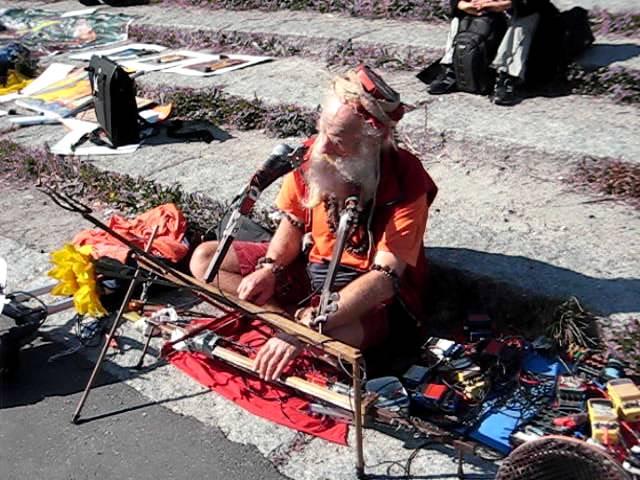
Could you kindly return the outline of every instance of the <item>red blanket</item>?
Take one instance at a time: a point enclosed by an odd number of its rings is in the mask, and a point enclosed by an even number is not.
[[[298,396],[292,389],[264,382],[257,377],[243,372],[221,361],[209,358],[199,353],[172,351],[169,355],[170,362],[203,385],[208,387],[252,413],[282,425],[343,445],[347,444],[348,425],[327,417],[320,418],[306,413],[309,401]],[[257,350],[273,332],[256,320],[249,324],[242,322],[247,327],[245,331],[238,333],[239,323],[235,324],[234,340]],[[309,367],[313,360],[302,354],[289,368],[288,372],[301,370]],[[254,357],[255,351],[247,356]],[[224,337],[230,337],[227,330]],[[318,371],[314,369],[314,375],[318,375]]]

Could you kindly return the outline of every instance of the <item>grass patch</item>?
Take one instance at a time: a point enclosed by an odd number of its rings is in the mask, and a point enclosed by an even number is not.
[[[605,160],[590,158],[586,158],[578,165],[574,174],[568,179],[570,183],[608,197],[618,199],[637,208],[640,208],[640,166],[619,160]]]
[[[10,140],[2,139],[0,143],[0,179],[44,184],[60,188],[83,202],[103,202],[128,215],[138,214],[165,203],[175,203],[183,212],[188,222],[190,235],[202,235],[213,226],[217,225],[226,211],[226,206],[201,194],[185,192],[180,184],[162,185],[142,178],[101,170],[90,164],[73,157],[63,157],[51,154],[44,148],[24,147]]]
[[[315,133],[318,114],[317,110],[305,109],[289,104],[269,106],[257,97],[250,100],[226,94],[222,89],[216,87],[196,90],[187,88],[171,87],[144,87],[139,90],[141,96],[162,102],[172,102],[174,107],[174,115],[179,118],[191,120],[204,120],[219,124],[230,125],[240,130],[262,129],[268,134],[275,137],[308,136]]]

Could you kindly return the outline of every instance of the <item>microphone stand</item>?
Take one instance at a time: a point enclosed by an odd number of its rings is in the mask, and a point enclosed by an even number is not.
[[[204,279],[206,283],[211,283],[218,273],[239,228],[239,223],[242,217],[250,214],[256,201],[257,201],[263,190],[267,188],[271,183],[281,176],[299,166],[302,162],[306,148],[301,146],[281,156],[286,157],[286,162],[279,161],[272,171],[265,165],[253,176],[250,182],[240,193],[236,198],[236,202],[237,206],[232,213],[222,235],[217,248],[205,272]],[[265,176],[269,178],[264,179]]]
[[[360,211],[359,206],[359,196],[348,196],[345,201],[345,205],[341,213],[336,234],[336,242],[333,249],[331,259],[321,292],[319,304],[316,315],[311,324],[318,327],[318,331],[322,334],[324,325],[327,323],[328,315],[338,310],[339,292],[332,292],[333,283],[334,284],[338,266],[345,248],[347,238],[352,226],[358,222]]]

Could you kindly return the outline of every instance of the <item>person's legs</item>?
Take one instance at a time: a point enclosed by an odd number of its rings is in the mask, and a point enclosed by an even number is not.
[[[524,17],[513,18],[502,40],[491,66],[497,71],[497,78],[494,93],[494,103],[501,105],[512,105],[517,103],[516,84],[524,80],[526,71],[526,63],[531,45],[540,17],[538,12]]]
[[[388,315],[386,307],[382,307],[364,315],[359,321],[328,330],[325,333],[335,339],[360,349],[365,349],[382,344],[387,338],[389,334],[389,330]]]
[[[451,65],[453,62],[454,45],[454,41],[459,29],[459,19],[455,16],[450,23],[450,27],[445,46],[445,52],[441,60],[440,59],[440,64],[445,65]]]
[[[452,66],[454,49],[454,41],[459,29],[459,20],[457,17],[452,19],[445,47],[445,52],[440,62],[442,69],[440,73],[431,83],[428,90],[430,94],[435,95],[447,93],[454,91],[456,87],[456,80],[454,71]]]
[[[255,243],[256,247],[251,249],[243,248],[248,242],[233,242],[225,257],[222,262],[216,281],[221,289],[230,292],[236,292],[238,286],[243,276],[251,272],[255,267],[254,256],[256,261],[266,253],[266,244]],[[209,241],[201,244],[195,249],[190,262],[190,269],[192,274],[199,279],[203,279],[210,262],[214,255],[218,247],[218,241]]]

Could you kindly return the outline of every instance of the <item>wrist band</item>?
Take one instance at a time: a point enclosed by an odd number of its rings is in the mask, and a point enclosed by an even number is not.
[[[254,270],[256,271],[269,265],[273,274],[277,276],[282,272],[283,272],[285,267],[277,263],[273,258],[267,257],[260,257],[257,262]]]
[[[369,269],[369,271],[377,271],[381,273],[388,278],[392,279],[394,290],[399,291],[399,278],[396,272],[390,267],[386,265],[382,265],[373,263]]]
[[[292,215],[289,213],[285,211],[281,211],[284,217],[288,220],[291,225],[298,229],[302,231],[304,231],[305,227],[305,223],[304,222],[297,219]]]
[[[384,274],[385,276],[398,280],[398,276],[394,270],[390,267],[386,265],[382,265],[373,263],[375,264],[372,264],[369,270],[372,271],[378,271]]]

